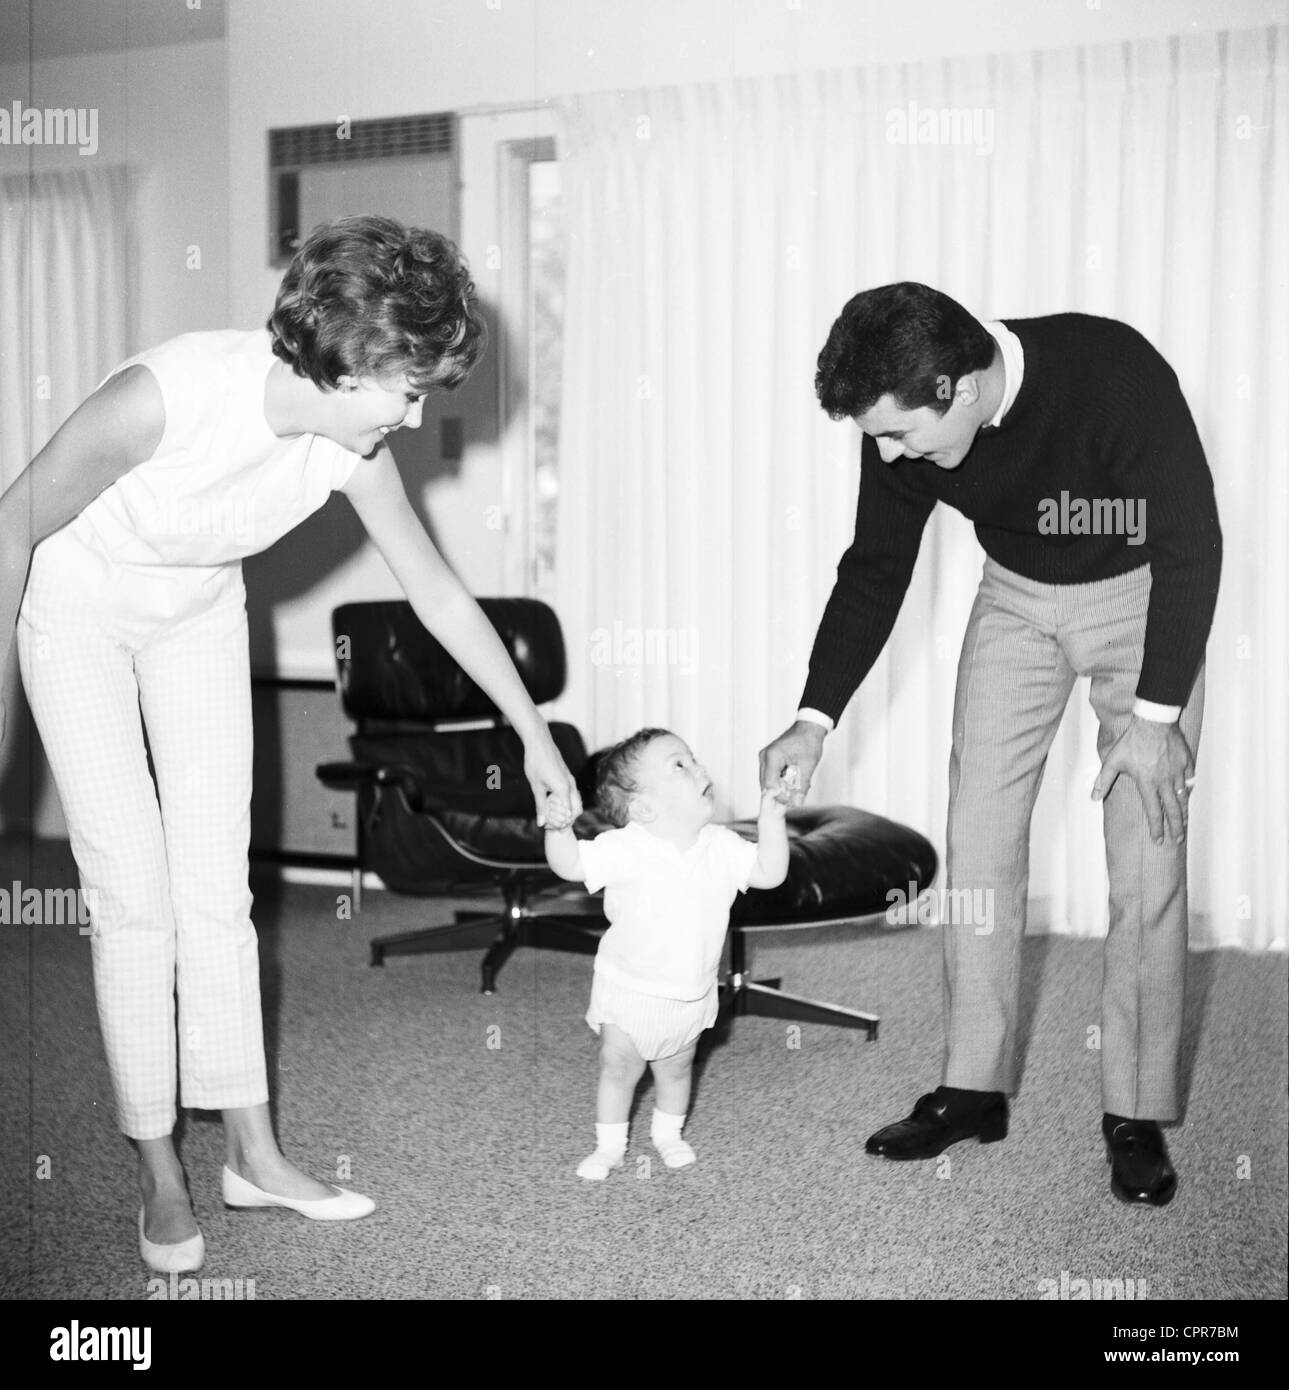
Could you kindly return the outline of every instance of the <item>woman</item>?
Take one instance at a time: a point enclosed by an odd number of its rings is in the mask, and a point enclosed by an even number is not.
[[[249,663],[241,558],[265,549],[339,491],[345,492],[424,624],[492,698],[521,736],[540,821],[566,822],[581,809],[576,786],[491,625],[436,551],[409,504],[384,440],[396,428],[419,426],[424,394],[460,384],[486,341],[466,267],[445,237],[369,216],[321,227],[300,250],[283,279],[267,331],[184,334],[122,365],[78,408],[0,501],[0,654],[6,654],[16,615],[23,680],[60,794],[82,885],[95,905],[92,944],[96,997],[122,1128],[139,1149],[141,1255],[160,1272],[196,1270],[205,1254],[174,1145],[176,1070],[187,1107],[222,1110],[226,1135],[225,1201],[234,1206],[287,1206],[313,1219],[352,1219],[373,1209],[371,1200],[315,1180],[285,1158],[271,1129],[248,872],[251,735]]]

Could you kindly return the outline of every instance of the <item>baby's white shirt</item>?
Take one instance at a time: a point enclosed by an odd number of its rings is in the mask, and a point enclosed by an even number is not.
[[[694,845],[684,852],[634,822],[579,843],[582,869],[589,892],[605,888],[604,911],[610,925],[600,942],[594,968],[625,989],[678,1000],[703,999],[717,978],[731,905],[738,893],[746,890],[757,861],[757,846],[723,826],[705,825]]]

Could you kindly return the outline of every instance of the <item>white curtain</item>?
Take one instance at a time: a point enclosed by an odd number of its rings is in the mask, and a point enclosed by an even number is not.
[[[1195,943],[1286,947],[1289,752],[1286,743],[1289,308],[1288,28],[1279,28],[580,97],[562,102],[560,144],[570,237],[562,418],[558,604],[570,646],[570,692],[562,708],[599,745],[649,723],[675,728],[710,767],[731,814],[754,812],[757,750],[792,720],[817,623],[854,524],[859,432],[825,418],[812,395],[815,358],[840,307],[856,290],[907,278],[940,287],[983,319],[1079,310],[1129,321],[1157,345],[1181,377],[1214,473],[1227,548],[1220,599],[1208,650],[1207,709],[1192,816],[1191,887]],[[914,580],[888,648],[831,737],[812,800],[854,803],[919,828],[943,850],[954,670],[983,555],[968,522],[942,506],[929,524]],[[1098,764],[1085,680],[1050,757],[1032,833],[1034,925],[1086,936],[1104,933],[1108,913],[1100,813],[1089,797]]]
[[[128,173],[121,167],[57,171],[0,177],[0,488],[8,487],[78,404],[130,350],[127,242]],[[31,738],[14,660],[2,675],[10,721],[3,762],[10,770],[3,782],[0,823],[35,827],[45,835],[61,833],[62,819],[47,772],[34,772],[26,756]]]
[[[105,373],[127,355],[129,337],[126,244],[127,174],[121,167],[0,177],[0,456],[0,477],[6,487]]]

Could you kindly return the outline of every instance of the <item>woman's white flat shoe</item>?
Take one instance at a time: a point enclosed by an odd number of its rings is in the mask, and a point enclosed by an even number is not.
[[[184,1241],[173,1244],[158,1244],[147,1239],[144,1233],[145,1213],[141,1207],[138,1222],[140,1254],[147,1267],[161,1273],[175,1273],[192,1272],[201,1268],[205,1253],[204,1238],[200,1232]]]
[[[280,1207],[289,1209],[311,1219],[328,1221],[357,1219],[370,1214],[375,1208],[375,1202],[368,1197],[339,1187],[336,1196],[327,1199],[307,1200],[289,1198],[272,1194],[260,1189],[225,1166],[222,1173],[222,1191],[226,1205],[236,1208]]]

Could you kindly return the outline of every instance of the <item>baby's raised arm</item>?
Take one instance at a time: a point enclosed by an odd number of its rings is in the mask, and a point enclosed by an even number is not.
[[[558,829],[548,825],[545,834],[545,850],[547,861],[554,872],[568,881],[585,882],[586,874],[584,869],[578,840],[571,827],[567,826]]]
[[[789,863],[789,849],[786,828],[786,811],[794,789],[794,769],[788,768],[777,790],[763,792],[758,821],[757,860],[747,885],[751,888],[775,888],[786,879]]]

